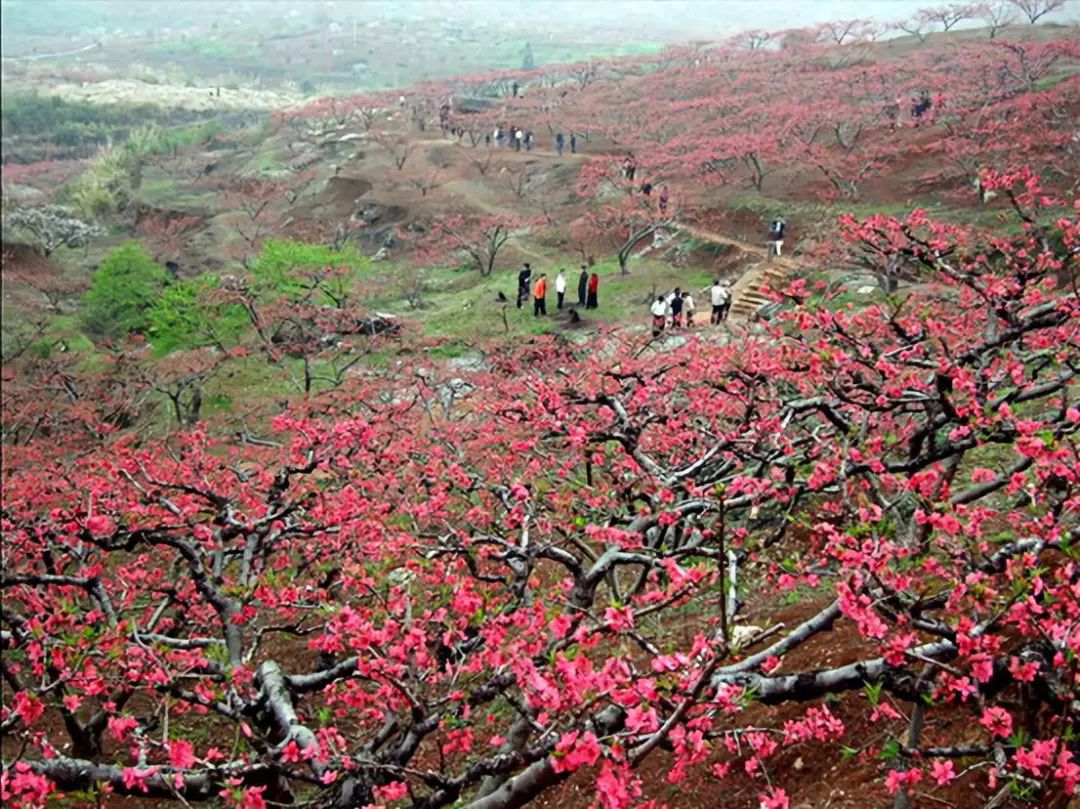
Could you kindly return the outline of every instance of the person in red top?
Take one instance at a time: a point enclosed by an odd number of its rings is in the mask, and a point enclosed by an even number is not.
[[[534,305],[534,316],[538,317],[547,314],[546,307],[546,274],[541,274],[533,287]]]
[[[598,308],[598,303],[597,299],[599,280],[598,274],[594,272],[591,276],[588,283],[588,292],[587,296],[586,309],[594,309]]]

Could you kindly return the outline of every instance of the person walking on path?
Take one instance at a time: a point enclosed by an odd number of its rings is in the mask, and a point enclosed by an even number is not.
[[[546,290],[547,288],[546,275],[542,273],[533,288],[534,304],[534,316],[538,317],[542,315],[547,316],[546,305]]]
[[[520,152],[524,138],[524,132],[520,129],[516,129],[514,132],[514,140],[515,142],[514,147],[515,151]]]
[[[517,308],[521,309],[529,293],[530,283],[532,271],[530,264],[526,262],[523,269],[519,272],[518,279],[518,285]]]
[[[598,294],[599,278],[596,272],[592,273],[588,283],[588,287],[586,309],[598,309]]]
[[[656,299],[650,306],[650,312],[652,316],[652,333],[653,339],[657,337],[664,331],[668,309],[668,306],[663,296],[658,295]]]
[[[576,133],[571,133],[570,140],[571,154],[577,154],[577,140]]]
[[[533,134],[531,130],[527,130],[524,139],[526,151],[531,151],[532,147],[533,149],[534,138]]]
[[[710,288],[710,296],[712,309],[710,324],[717,325],[726,318],[727,311],[730,307],[731,303],[731,295],[726,282],[717,279],[716,283]]]
[[[562,310],[564,306],[564,301],[566,289],[565,269],[560,269],[556,277],[555,283],[555,287],[557,295],[557,309]]]
[[[558,132],[555,139],[555,143],[558,156],[560,157],[562,156],[565,142],[563,132]]]
[[[690,291],[689,290],[682,293],[683,308],[686,318],[686,324],[688,328],[692,328],[694,324],[695,303]]]
[[[658,205],[660,216],[666,216],[668,208],[669,198],[668,192],[666,186],[661,187],[661,188],[658,200]]]
[[[580,306],[585,307],[587,300],[587,289],[589,281],[589,275],[585,265],[581,265],[581,271],[578,282],[578,302]]]

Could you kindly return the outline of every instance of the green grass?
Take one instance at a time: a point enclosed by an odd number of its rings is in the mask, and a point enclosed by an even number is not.
[[[148,205],[170,210],[189,211],[202,215],[217,208],[220,203],[219,195],[212,191],[200,192],[166,176],[153,176],[151,170],[147,170],[136,194],[138,199]]]
[[[163,43],[153,46],[151,52],[164,55],[190,55],[208,58],[226,60],[250,59],[258,57],[258,51],[256,47],[248,43],[231,43],[216,39],[188,38]]]
[[[534,318],[531,297],[520,311],[515,307],[517,268],[498,270],[486,279],[476,271],[462,268],[436,268],[424,270],[405,268],[387,270],[388,278],[415,271],[422,273],[428,290],[423,299],[423,308],[414,310],[403,300],[387,297],[377,301],[378,307],[417,323],[425,335],[448,341],[441,350],[447,357],[465,353],[469,345],[488,338],[508,337],[512,338],[561,331],[566,325],[564,318],[556,317],[554,279],[560,265],[568,270],[567,303],[576,302],[578,258],[573,257],[563,260],[533,261],[534,271],[548,273],[548,318]],[[578,312],[590,327],[644,324],[648,323],[648,306],[653,292],[667,292],[676,285],[696,292],[710,284],[710,275],[702,269],[678,269],[661,262],[643,260],[632,262],[629,276],[620,276],[616,260],[609,259],[592,268],[600,275],[599,310]],[[509,302],[497,301],[500,290]],[[700,313],[703,298],[696,297]]]

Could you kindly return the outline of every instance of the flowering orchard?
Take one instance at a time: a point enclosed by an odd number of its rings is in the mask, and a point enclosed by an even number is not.
[[[583,771],[600,807],[662,806],[670,786],[691,776],[715,780],[715,795],[746,795],[747,805],[781,809],[799,802],[783,754],[870,746],[880,789],[900,796],[955,788],[990,801],[1013,793],[1043,806],[1078,789],[1080,607],[1076,374],[1080,371],[1077,212],[1019,172],[984,180],[1014,206],[1015,226],[996,235],[911,216],[843,222],[848,247],[904,264],[923,281],[878,305],[838,310],[800,281],[786,291],[791,306],[779,320],[726,346],[702,343],[645,356],[634,338],[603,337],[603,351],[550,338],[492,353],[484,369],[450,380],[408,358],[262,416],[269,440],[234,442],[210,420],[164,440],[112,425],[48,433],[24,430],[6,447],[3,475],[3,800],[13,806],[40,806],[65,793],[86,804],[122,794],[189,803],[216,799],[254,809],[282,801],[337,806],[498,809],[522,806]],[[749,627],[742,613],[755,592],[814,587],[814,610],[799,625]],[[798,662],[843,634],[858,652],[823,667]],[[943,737],[941,716],[969,717],[962,737]],[[668,784],[640,777],[651,760],[662,760]],[[842,720],[838,699],[874,724]]]

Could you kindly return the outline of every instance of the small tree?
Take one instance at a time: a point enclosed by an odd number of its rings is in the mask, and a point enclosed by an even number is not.
[[[33,248],[47,257],[60,247],[76,248],[86,246],[92,238],[103,233],[102,229],[75,216],[72,210],[66,207],[57,205],[45,205],[17,209],[4,216],[3,223],[6,230],[23,231],[33,238]]]
[[[1010,3],[1021,11],[1028,19],[1030,23],[1034,24],[1043,16],[1061,8],[1065,5],[1066,0],[1009,0]]]
[[[90,331],[101,336],[118,337],[131,333],[144,332],[149,325],[149,314],[171,279],[164,268],[157,264],[138,242],[130,242],[111,251],[95,272],[91,286],[84,298],[83,319]]]
[[[999,32],[1015,21],[1014,8],[1006,2],[989,2],[978,5],[976,12],[988,30],[989,38],[994,40]]]
[[[956,25],[964,20],[972,18],[980,12],[976,4],[958,4],[954,3],[947,6],[938,7],[927,9],[921,12],[921,16],[931,23],[940,23],[943,31],[948,32]]]
[[[499,217],[469,218],[458,215],[436,221],[423,245],[415,254],[418,260],[423,262],[435,260],[453,251],[460,251],[468,257],[472,265],[484,276],[492,274],[497,256],[515,231],[524,226],[524,222],[514,217]]]

